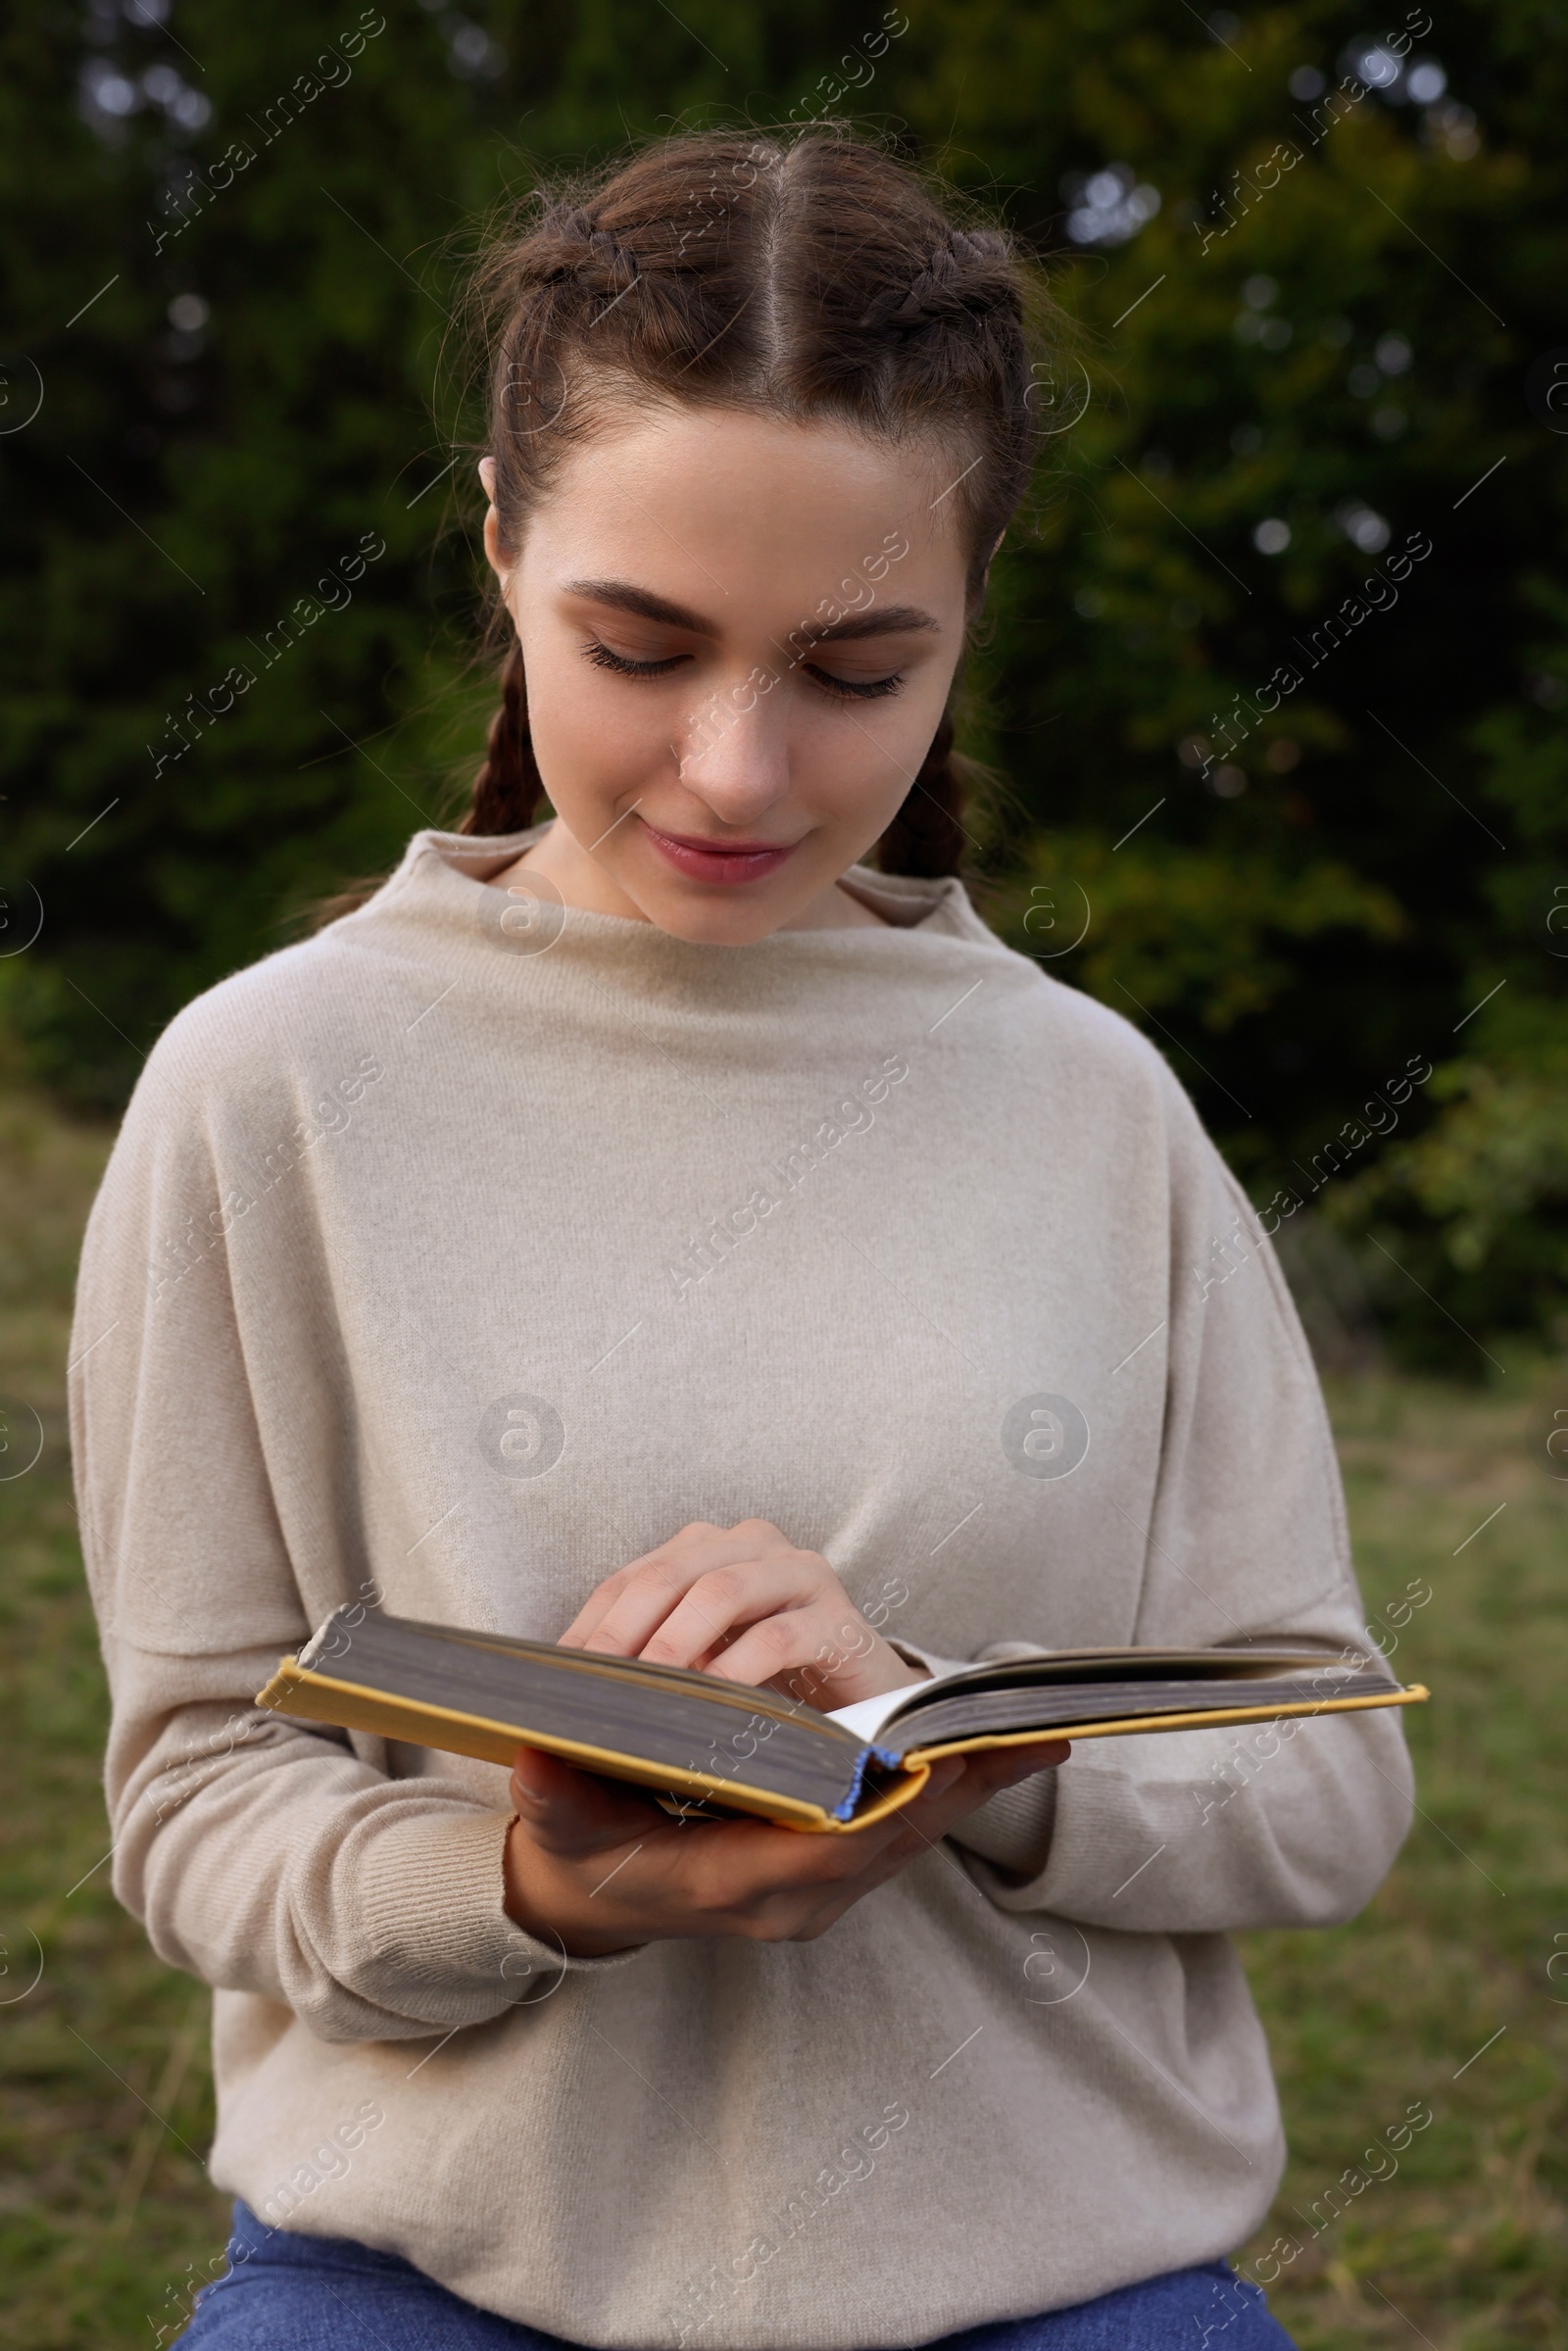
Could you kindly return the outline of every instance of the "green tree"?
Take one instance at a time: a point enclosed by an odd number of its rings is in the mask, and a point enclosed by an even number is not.
[[[1044,953],[1077,926],[1048,931],[1028,907],[1086,891],[1093,916],[1083,947],[1052,964],[1139,1020],[1168,1049],[1257,1200],[1283,1218],[1322,1207],[1353,1242],[1388,1318],[1414,1349],[1480,1368],[1473,1329],[1560,1316],[1568,1275],[1561,995],[1568,899],[1568,812],[1559,709],[1568,696],[1561,438],[1525,377],[1562,330],[1564,23],[1551,13],[1467,7],[1367,20],[1339,7],[1289,7],[1182,24],[1139,1],[923,13],[896,66],[896,98],[924,144],[980,194],[998,188],[1088,331],[1087,376],[1053,387],[1063,427],[1035,520],[1004,572],[995,634],[983,662],[990,749],[1009,780],[1015,942]],[[1438,1074],[1410,1093],[1400,1073],[1431,1063]]]
[[[1563,451],[1546,396],[1568,243],[1561,125],[1568,42],[1549,8],[1265,6],[1241,23],[1135,0],[927,0],[910,12],[706,2],[672,15],[616,0],[465,14],[402,0],[331,21],[292,0],[249,18],[207,0],[93,0],[86,15],[47,2],[0,33],[0,176],[14,228],[0,254],[9,416],[44,387],[37,417],[0,435],[0,731],[13,936],[44,910],[38,944],[0,962],[0,999],[39,1067],[78,1100],[118,1102],[161,1023],[196,989],[277,941],[291,907],[395,857],[413,825],[447,817],[490,703],[471,661],[476,580],[454,297],[473,220],[535,178],[676,122],[852,113],[1009,219],[1042,261],[1078,336],[1037,394],[1052,429],[1040,484],[1003,558],[965,698],[969,739],[1001,779],[976,824],[991,902],[1017,944],[1144,1024],[1170,1054],[1261,1207],[1339,1222],[1410,1347],[1479,1364],[1470,1332],[1560,1315],[1568,1277],[1568,1151],[1559,1115],[1568,846],[1560,710],[1568,695]],[[1430,1062],[1391,1115],[1367,1107]],[[361,542],[385,548],[343,582]]]

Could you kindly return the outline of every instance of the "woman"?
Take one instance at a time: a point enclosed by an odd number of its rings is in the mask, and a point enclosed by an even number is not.
[[[213,1984],[220,2109],[212,2178],[239,2198],[229,2263],[183,2339],[200,2346],[570,2344],[841,2351],[964,2335],[999,2351],[1285,2340],[1224,2259],[1265,2217],[1283,2157],[1268,2058],[1228,1931],[1346,1920],[1372,1895],[1408,1823],[1408,1770],[1395,1718],[1362,1713],[1258,1737],[1193,1733],[949,1762],[902,1817],[845,1838],[668,1815],[539,1752],[496,1768],[279,1720],[250,1703],[277,1657],[343,1602],[678,1663],[840,1705],[999,1648],[1363,1638],[1328,1428],[1298,1321],[1255,1221],[1159,1055],[1116,1016],[998,944],[954,878],[965,833],[947,703],[1033,450],[1023,276],[999,232],[955,228],[914,178],[874,149],[818,134],[661,144],[497,253],[486,543],[513,646],[473,807],[459,834],[424,832],[359,910],[212,990],[176,1019],[150,1057],[92,1219],[80,1281],[74,1422],[84,1536],[116,1697],[108,1772],[120,1889],[164,1957]]]

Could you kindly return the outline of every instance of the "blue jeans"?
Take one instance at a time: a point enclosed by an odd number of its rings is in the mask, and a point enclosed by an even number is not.
[[[401,2258],[350,2241],[269,2229],[242,2203],[236,2203],[227,2274],[201,2291],[190,2326],[177,2341],[198,2351],[573,2351],[560,2339],[486,2312],[450,2292]],[[1166,2275],[1039,2318],[988,2323],[945,2338],[933,2351],[1290,2351],[1290,2340],[1268,2313],[1262,2290],[1238,2278],[1225,2261]]]

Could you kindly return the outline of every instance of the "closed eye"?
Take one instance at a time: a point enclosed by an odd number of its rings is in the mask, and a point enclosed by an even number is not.
[[[839,699],[876,699],[893,695],[902,690],[904,679],[902,673],[895,672],[879,679],[867,681],[852,681],[823,670],[810,662],[804,664],[806,672],[818,687]]]
[[[582,648],[584,657],[597,667],[627,678],[650,679],[662,678],[693,660],[691,655],[679,654],[656,660],[640,661],[617,654],[597,638]],[[839,701],[879,699],[894,695],[903,689],[903,674],[897,671],[877,680],[857,681],[845,679],[808,662],[803,665],[805,673],[820,691]]]
[[[654,661],[637,661],[618,655],[597,639],[582,649],[586,659],[596,666],[623,676],[639,678],[656,678],[665,676],[694,657],[682,654]]]

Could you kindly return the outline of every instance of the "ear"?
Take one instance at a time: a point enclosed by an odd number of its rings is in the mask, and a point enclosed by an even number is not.
[[[486,557],[497,577],[504,597],[507,590],[514,566],[512,557],[502,540],[499,514],[493,503],[487,510],[483,527],[483,541]]]
[[[478,472],[481,483],[489,502],[483,527],[483,541],[487,559],[496,574],[504,596],[514,564],[513,558],[502,538],[499,514],[495,502],[495,460],[488,455],[479,461]]]

